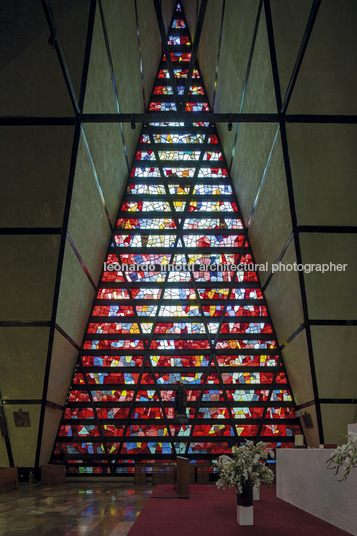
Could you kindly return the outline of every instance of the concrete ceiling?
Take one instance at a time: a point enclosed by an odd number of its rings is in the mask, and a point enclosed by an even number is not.
[[[81,114],[144,113],[162,52],[154,3],[148,0],[43,0],[5,0],[0,6],[0,142],[2,158],[0,189],[0,245],[2,256],[0,267],[0,400],[0,417],[7,426],[7,435],[0,438],[0,465],[34,466],[49,460],[111,232],[141,127],[132,130],[129,123],[81,122]],[[234,123],[230,132],[225,122],[217,125],[257,264],[268,263],[269,269],[259,274],[298,408],[312,417],[313,427],[304,430],[310,444],[342,443],[348,422],[357,421],[356,306],[354,287],[356,279],[356,150],[356,2],[332,0],[269,0],[209,0],[203,21],[199,19],[200,1],[184,0],[183,6],[193,39],[197,22],[203,23],[197,56],[214,113],[257,113],[255,121]],[[271,271],[272,263],[347,264],[344,271],[317,272]],[[31,427],[16,428],[12,412],[21,409],[30,413]],[[166,29],[171,18],[175,1],[160,1]],[[264,114],[280,112],[278,120],[265,122]]]

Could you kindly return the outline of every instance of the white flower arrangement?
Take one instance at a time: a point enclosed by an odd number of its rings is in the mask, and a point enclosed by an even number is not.
[[[327,467],[330,469],[335,470],[335,476],[339,473],[340,469],[344,469],[344,474],[340,481],[346,480],[352,468],[357,468],[357,433],[350,433],[348,437],[348,442],[345,444],[336,448],[333,452],[330,457],[327,461]]]
[[[243,489],[248,485],[252,487],[264,484],[272,484],[274,479],[274,473],[265,463],[269,456],[274,458],[274,452],[267,447],[266,443],[262,442],[255,443],[247,439],[245,444],[241,446],[232,448],[233,457],[223,455],[218,458],[217,465],[219,472],[219,478],[216,484],[217,488],[222,489],[236,487],[238,493],[242,493]]]

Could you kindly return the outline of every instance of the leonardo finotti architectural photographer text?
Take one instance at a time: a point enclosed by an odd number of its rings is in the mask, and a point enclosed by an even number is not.
[[[307,273],[316,272],[336,272],[346,271],[348,264],[336,264],[331,262],[320,264],[308,263],[310,264],[301,264],[295,263],[285,264],[281,262],[276,264],[263,263],[259,264],[197,264],[183,264],[159,264],[151,263],[131,264],[109,263],[104,262],[104,271],[113,271],[134,272],[138,271],[161,272],[207,272],[244,271],[253,272],[260,271],[272,273],[279,272],[289,272],[294,271]]]

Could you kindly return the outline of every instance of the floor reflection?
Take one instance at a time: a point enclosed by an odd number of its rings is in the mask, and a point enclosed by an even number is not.
[[[153,489],[151,485],[145,487],[129,488],[130,484],[112,483],[88,483],[84,484],[72,483],[60,486],[43,486],[39,484],[23,485],[18,489],[0,495],[0,536],[78,536],[82,535],[97,536],[126,536],[136,519]]]

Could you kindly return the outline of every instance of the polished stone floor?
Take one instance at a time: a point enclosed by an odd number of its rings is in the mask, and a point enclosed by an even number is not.
[[[153,488],[151,485],[135,487],[129,483],[119,483],[113,482],[97,483],[85,482],[84,484],[74,483],[58,486],[44,486],[40,484],[22,484],[19,489],[0,494],[0,536],[104,536],[126,536],[150,495]]]

